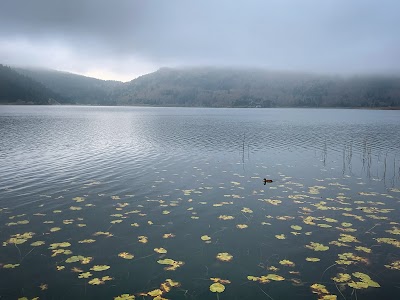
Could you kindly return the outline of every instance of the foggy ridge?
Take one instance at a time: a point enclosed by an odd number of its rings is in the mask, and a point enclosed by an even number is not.
[[[400,77],[381,75],[377,76],[369,75],[346,77],[295,72],[271,71],[260,69],[199,67],[178,69],[170,68],[162,68],[155,72],[145,75],[126,83],[115,81],[106,81],[74,74],[52,70],[30,69],[17,68],[16,71],[39,83],[48,90],[53,92],[52,98],[59,98],[64,103],[99,105],[138,105],[161,106],[239,107],[400,107]],[[48,104],[47,100],[36,101],[32,98],[31,101],[40,104]],[[13,103],[19,99],[8,99]]]

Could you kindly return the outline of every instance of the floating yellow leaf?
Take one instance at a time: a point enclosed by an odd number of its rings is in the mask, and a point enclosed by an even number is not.
[[[71,200],[73,200],[77,202],[78,204],[78,202],[82,202],[86,200],[85,199],[84,197],[76,197]]]
[[[359,242],[356,237],[353,236],[348,234],[340,234],[341,237],[338,240],[338,241],[343,242]]]
[[[244,224],[237,224],[236,227],[240,229],[243,229],[248,228],[248,225]]]
[[[304,246],[307,248],[311,249],[315,251],[326,251],[330,248],[328,246],[324,246],[323,244],[312,242],[309,243],[311,244]]]
[[[76,211],[78,210],[82,210],[82,207],[74,206],[72,206],[68,209]]]
[[[230,254],[226,252],[222,253],[218,253],[216,257],[219,260],[227,262],[232,260],[233,258],[234,257]]]
[[[394,270],[400,270],[400,260],[396,261],[395,261],[388,265],[385,265],[386,268]]]
[[[167,250],[163,248],[154,248],[154,250],[156,253],[163,254],[167,253]]]
[[[167,265],[171,265],[175,263],[175,261],[171,259],[167,259],[169,258],[165,259],[159,260],[157,262],[160,264]]]
[[[327,222],[333,223],[337,223],[339,221],[335,220],[337,219],[327,218],[322,219],[325,220]]]
[[[276,238],[281,240],[286,239],[286,236],[283,234],[279,234],[281,235],[275,235]]]
[[[348,285],[349,286],[355,289],[364,289],[368,288],[368,284],[364,282],[360,281],[362,282],[357,282],[351,281],[353,282],[349,282]]]
[[[97,240],[91,239],[84,239],[86,240],[81,240],[77,242],[79,243],[93,243]]]
[[[203,235],[202,237],[201,235],[201,240],[206,241],[212,240],[210,239],[212,238],[207,235]]]
[[[297,231],[302,230],[302,227],[297,225],[296,225],[291,225],[291,228],[295,230],[299,230]]]
[[[311,286],[312,292],[318,294],[329,294],[328,290],[327,290],[325,285],[319,284],[314,284],[312,285]]]
[[[38,241],[31,243],[31,246],[37,247],[38,246],[44,245],[46,243],[43,241]]]
[[[86,279],[92,276],[93,275],[89,272],[85,272],[80,274],[79,273],[78,278],[82,279],[83,278],[84,278]]]
[[[92,235],[97,236],[103,235],[107,237],[111,237],[114,235],[109,232],[96,232]]]
[[[318,227],[325,228],[331,228],[332,226],[328,224],[317,224]]]
[[[328,243],[334,245],[341,247],[350,247],[350,245],[336,241],[332,241]]]
[[[166,259],[159,260],[157,261],[159,264],[168,265],[170,266],[163,268],[166,270],[170,271],[174,271],[178,268],[184,264],[184,262],[180,261],[176,261],[168,258]]]
[[[43,283],[38,287],[43,291],[48,289],[48,285],[47,284],[43,284]]]
[[[307,256],[306,261],[312,262],[316,262],[321,261],[319,260],[321,259],[312,257],[308,257]]]
[[[222,284],[228,284],[232,283],[228,280],[219,278],[211,278],[209,279],[216,283],[218,282]]]
[[[114,300],[134,300],[135,298],[135,296],[134,295],[126,294],[122,294],[122,295],[115,297],[114,296]]]
[[[96,271],[102,271],[107,270],[111,267],[107,265],[96,265],[94,266],[89,270]]]
[[[334,276],[332,279],[333,280],[338,283],[341,283],[349,281],[351,278],[352,277],[348,274],[344,273],[338,273],[335,278]]]
[[[101,278],[101,280],[106,281],[112,280],[113,278],[109,276],[105,276]]]
[[[392,229],[390,230],[386,230],[386,232],[396,235],[400,235],[400,228],[398,227],[392,227]]]
[[[251,276],[247,276],[247,279],[253,281],[258,281],[259,279],[259,277]]]
[[[98,285],[106,283],[102,280],[98,278],[94,278],[88,282],[89,284],[94,285]]]
[[[75,267],[74,267],[70,270],[73,272],[77,273],[81,273],[84,271],[82,269]]]
[[[64,248],[70,247],[72,245],[68,242],[63,242],[59,243],[54,243],[50,244],[49,249]]]
[[[124,220],[118,219],[114,220],[109,222],[112,224],[117,224],[122,222]]]
[[[369,286],[367,287],[372,287],[379,288],[380,286],[379,284],[371,279],[369,275],[360,272],[356,272],[352,274],[355,277],[359,278],[362,282],[367,284]]]
[[[147,293],[149,296],[155,297],[159,296],[163,294],[163,291],[159,289],[157,289],[152,291],[151,291]]]
[[[235,217],[228,215],[220,215],[218,218],[222,220],[231,220],[235,218]]]
[[[219,283],[214,283],[210,285],[210,291],[214,293],[221,293],[225,290],[225,286],[223,284]]]
[[[50,229],[50,232],[56,232],[62,229],[59,227],[54,227]]]
[[[164,239],[171,238],[175,237],[175,235],[171,233],[167,233],[163,235],[163,237]]]
[[[180,285],[180,283],[172,280],[170,279],[166,279],[166,283],[172,287],[179,287]]]
[[[138,239],[139,242],[142,243],[147,243],[148,242],[148,238],[145,236],[139,236]]]
[[[358,246],[354,248],[356,249],[354,250],[361,251],[362,251],[366,253],[370,253],[373,251],[370,249],[365,247],[359,246]]]
[[[119,253],[118,256],[125,259],[129,259],[129,260],[134,258],[134,255],[131,254],[127,252],[121,252],[123,253]]]
[[[80,255],[78,256],[73,256],[68,258],[65,262],[68,263],[72,263],[81,261],[86,258],[84,256],[80,256]]]
[[[253,213],[253,211],[249,208],[243,207],[243,209],[241,211],[244,213]]]
[[[285,278],[281,276],[274,274],[269,274],[265,277],[269,280],[277,281],[281,281],[285,280]]]
[[[263,200],[263,201],[271,204],[276,206],[282,203],[282,201],[280,200],[268,199],[267,199]]]
[[[13,269],[21,265],[19,264],[7,264],[3,265],[3,268],[6,269]]]
[[[396,247],[400,248],[400,241],[393,238],[377,238],[376,240],[380,243],[384,243],[392,245]]]
[[[336,261],[337,264],[341,264],[346,265],[354,264],[357,262],[361,262],[368,263],[368,260],[362,257],[355,255],[352,253],[349,252],[347,253],[338,254],[339,260]]]
[[[294,267],[295,265],[296,264],[289,260],[281,260],[279,263],[282,265],[287,266]]]

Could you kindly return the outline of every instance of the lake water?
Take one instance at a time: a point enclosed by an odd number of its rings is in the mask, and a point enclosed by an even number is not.
[[[110,299],[125,294],[134,295],[138,299],[335,299],[327,295],[337,295],[337,299],[399,299],[400,295],[400,111],[325,109],[229,109],[53,106],[0,106],[0,227],[2,247],[0,253],[0,295],[2,299],[34,298],[47,299]],[[226,289],[220,294],[209,290],[215,289]],[[263,177],[274,181],[264,185]]]

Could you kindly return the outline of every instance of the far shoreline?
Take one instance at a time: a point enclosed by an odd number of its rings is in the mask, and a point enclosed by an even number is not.
[[[336,106],[328,107],[312,107],[314,106],[306,107],[300,107],[296,106],[290,107],[285,106],[283,107],[228,107],[230,106],[223,107],[201,106],[166,106],[144,105],[107,105],[85,104],[45,104],[23,103],[0,103],[0,106],[61,106],[73,106],[96,107],[135,107],[158,108],[215,108],[217,109],[222,108],[226,108],[239,109],[237,108],[246,109],[306,109],[347,109],[370,110],[400,110],[400,107],[334,107]]]

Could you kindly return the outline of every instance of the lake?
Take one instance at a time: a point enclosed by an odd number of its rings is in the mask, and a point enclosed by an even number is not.
[[[0,294],[2,299],[134,299],[261,299],[337,299],[393,299],[400,299],[400,111],[329,109],[234,109],[53,106],[0,106],[0,227],[2,247],[0,254]],[[263,178],[273,181],[264,184]]]

